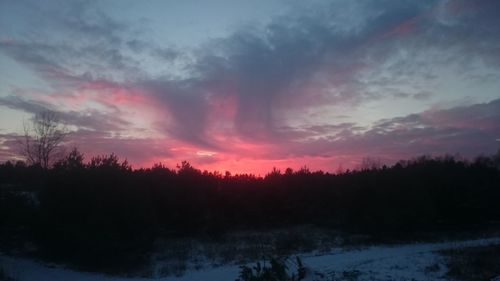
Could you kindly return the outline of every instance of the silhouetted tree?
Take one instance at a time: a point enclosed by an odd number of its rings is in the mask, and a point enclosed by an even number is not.
[[[66,129],[60,122],[55,112],[51,111],[44,111],[37,114],[31,119],[29,123],[24,123],[24,138],[21,144],[21,154],[25,157],[27,162],[32,165],[39,165],[43,168],[46,169],[55,162],[56,158],[62,154],[61,145],[67,133]]]
[[[83,267],[104,270],[114,267],[138,265],[145,260],[155,238],[191,235],[218,235],[228,231],[246,229],[265,229],[310,224],[342,230],[370,233],[374,235],[407,234],[415,231],[444,230],[468,230],[472,228],[490,227],[500,220],[500,181],[499,156],[482,156],[471,162],[453,157],[422,157],[400,162],[391,167],[382,168],[370,162],[361,170],[347,171],[336,175],[302,168],[297,170],[287,169],[282,173],[276,168],[264,177],[246,174],[223,174],[198,170],[185,161],[174,170],[157,163],[152,168],[132,169],[130,165],[113,154],[94,157],[85,163],[83,155],[75,149],[46,171],[40,167],[8,162],[0,165],[0,246],[23,244],[32,237],[40,250],[50,257],[58,258]],[[285,238],[280,247],[286,249],[297,244],[294,240],[287,242]],[[39,189],[32,193],[23,192],[34,186]],[[5,243],[14,239],[20,243]],[[44,184],[38,184],[43,176]]]
[[[83,169],[85,166],[84,159],[84,155],[75,147],[62,159],[54,164],[55,168],[66,170]]]

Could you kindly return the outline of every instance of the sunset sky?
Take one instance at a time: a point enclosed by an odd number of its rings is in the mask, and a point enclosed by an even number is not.
[[[306,166],[313,170],[335,171],[340,168],[355,168],[363,157],[371,157],[389,163],[425,154],[437,155],[458,153],[466,157],[497,152],[500,147],[500,0],[455,1],[353,0],[330,1],[272,0],[68,1],[0,0],[0,161],[15,159],[17,151],[16,139],[22,132],[22,124],[37,112],[51,110],[58,112],[61,121],[71,130],[65,145],[78,147],[87,157],[114,152],[138,168],[160,162],[172,167],[184,160],[201,169],[262,174],[274,167],[281,168]]]

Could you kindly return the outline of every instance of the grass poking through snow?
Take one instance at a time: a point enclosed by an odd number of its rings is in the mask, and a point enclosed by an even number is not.
[[[448,269],[448,276],[456,280],[467,281],[472,281],[491,280],[500,275],[500,245],[489,245],[483,246],[462,248],[446,250],[440,252],[446,257]]]

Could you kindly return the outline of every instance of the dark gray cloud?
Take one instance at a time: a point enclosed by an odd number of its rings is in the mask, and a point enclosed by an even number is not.
[[[15,134],[4,133],[0,133],[0,161],[12,160],[16,160],[19,159],[19,152],[21,151],[20,147],[19,136]]]
[[[17,96],[9,96],[7,97],[0,97],[0,106],[4,106],[13,109],[35,114],[46,111],[52,111],[56,113],[59,120],[62,124],[76,126],[77,128],[102,132],[118,132],[123,131],[129,128],[131,124],[127,121],[123,120],[120,112],[106,113],[97,110],[75,111],[60,111],[51,104],[36,100],[27,100]]]
[[[36,73],[47,81],[52,87],[69,89],[83,83],[97,79],[106,79],[122,81],[135,77],[141,77],[142,70],[138,67],[139,63],[135,58],[125,53],[122,47],[133,40],[129,38],[135,33],[131,25],[115,21],[99,9],[96,1],[52,1],[45,3],[34,1],[7,1],[6,6],[17,11],[12,20],[18,24],[5,24],[2,29],[3,33],[0,42],[0,51],[33,69]],[[19,26],[20,30],[11,28],[11,26]],[[12,34],[5,38],[6,34]]]
[[[37,101],[27,101],[17,96],[9,96],[7,97],[0,97],[0,106],[4,106],[12,109],[19,110],[31,113],[36,113],[52,109],[52,105],[43,102]]]
[[[204,94],[200,87],[195,87],[196,83],[188,80],[183,83],[179,82],[174,83],[161,81],[149,81],[145,82],[140,86],[144,89],[163,106],[171,122],[164,120],[156,124],[160,129],[175,138],[187,141],[193,144],[205,147],[212,147],[215,145],[211,142],[211,138],[206,134],[207,122],[207,118],[209,106],[204,98]]]
[[[457,107],[449,109],[427,111],[402,117],[379,121],[371,129],[361,128],[351,123],[345,123],[334,128],[314,127],[308,129],[327,135],[313,140],[301,141],[301,135],[297,136],[295,140],[281,145],[274,150],[273,158],[296,156],[315,156],[332,157],[344,155],[361,158],[367,156],[372,156],[394,161],[418,155],[429,154],[440,155],[446,153],[459,153],[467,157],[474,157],[481,153],[488,154],[493,153],[500,148],[496,139],[500,138],[500,98],[488,103]],[[305,133],[307,137],[315,133]]]
[[[171,47],[163,48],[160,47],[152,50],[152,55],[166,61],[167,62],[172,62],[181,57],[184,55],[181,51],[176,49],[175,47]]]
[[[428,79],[437,79],[436,70],[431,64],[446,65],[452,60],[472,56],[481,56],[489,51],[479,46],[475,49],[469,47],[470,39],[463,40],[477,28],[484,28],[499,21],[482,7],[460,12],[455,18],[464,19],[466,26],[462,23],[450,26],[443,23],[438,13],[440,9],[452,9],[440,1],[390,1],[383,3],[368,1],[356,12],[365,19],[355,32],[346,32],[331,25],[330,13],[320,18],[316,14],[279,18],[261,30],[244,29],[227,38],[211,42],[209,46],[204,46],[192,71],[205,81],[202,85],[224,81],[221,77],[230,77],[234,86],[233,93],[237,98],[237,113],[234,120],[235,126],[241,135],[250,138],[273,137],[279,125],[281,112],[327,103],[338,104],[359,103],[367,99],[375,99],[401,92],[400,87],[413,86],[416,90],[407,97],[418,99],[429,98],[430,92],[419,89],[415,84]],[[410,57],[416,53],[421,55],[437,47],[436,61],[426,58],[416,63]],[[485,47],[498,46],[499,40],[488,32]],[[372,77],[363,83],[358,79],[367,73]],[[396,60],[384,69],[377,67],[390,60]],[[490,6],[492,1],[483,1],[478,5]],[[384,86],[375,90],[370,89],[378,84]],[[461,3],[464,10],[469,8],[467,3]],[[312,92],[306,85],[315,84]],[[380,76],[384,70],[390,75]],[[204,95],[200,93],[200,99],[206,99]],[[405,52],[405,56],[400,56],[401,50]],[[331,10],[336,8],[332,3]]]
[[[154,162],[159,162],[161,158],[170,157],[169,146],[168,142],[145,138],[122,138],[114,136],[107,132],[82,129],[72,133],[67,146],[75,146],[88,155],[106,155],[113,153],[121,157],[125,157],[130,163],[137,164],[145,164],[150,165]]]
[[[138,138],[118,138],[107,132],[81,129],[70,134],[63,144],[62,150],[67,151],[73,147],[77,147],[80,151],[84,153],[87,161],[92,157],[98,155],[108,155],[113,153],[127,160],[133,164],[147,164],[148,166],[165,158],[170,156],[168,143],[155,141],[157,140]],[[20,153],[22,147],[21,142],[23,136],[16,134],[0,134],[0,161],[14,161],[21,160]]]
[[[310,16],[297,19],[285,18],[277,20],[262,30],[255,31],[243,30],[237,32],[228,38],[212,42],[199,54],[197,63],[193,67],[193,71],[209,84],[223,81],[222,76],[234,80],[227,83],[233,83],[233,93],[237,98],[237,112],[234,122],[241,135],[252,138],[271,136],[275,133],[275,128],[282,124],[276,124],[276,114],[285,107],[289,109],[303,106],[303,97],[309,95],[318,102],[322,100],[318,98],[326,88],[333,86],[343,87],[350,82],[351,75],[350,71],[351,65],[356,63],[355,59],[349,59],[354,53],[353,48],[360,44],[360,38],[365,37],[358,34],[347,35],[343,34],[338,34],[336,30],[327,26],[324,18],[317,19]],[[316,88],[319,93],[305,93],[302,87],[317,74],[321,74],[325,69],[328,76],[333,75],[338,79],[330,79],[323,85]],[[341,93],[336,97],[327,97],[331,100],[355,99],[358,93]],[[294,103],[295,99],[299,98],[300,102]],[[343,56],[335,56],[336,52]],[[373,31],[364,31],[368,33]]]

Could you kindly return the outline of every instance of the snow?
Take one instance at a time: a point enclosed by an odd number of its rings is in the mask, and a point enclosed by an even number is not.
[[[500,237],[495,238],[437,243],[420,243],[390,246],[377,246],[355,250],[338,250],[331,253],[315,256],[303,256],[303,262],[316,270],[330,275],[341,276],[343,272],[350,273],[359,273],[358,280],[430,280],[445,280],[443,277],[446,271],[443,259],[435,252],[440,250],[484,245],[500,244]],[[438,265],[437,270],[428,270],[433,266]]]
[[[311,273],[306,280],[321,280],[313,272],[319,273],[342,280],[375,280],[445,280],[446,269],[443,258],[436,251],[463,247],[500,244],[500,237],[495,238],[435,243],[419,243],[387,246],[387,245],[353,249],[338,249],[328,253],[306,254],[299,255]],[[226,265],[218,267],[207,266],[199,270],[187,270],[183,276],[177,277],[172,276],[152,279],[144,278],[130,278],[111,276],[96,273],[80,272],[49,264],[45,264],[27,259],[0,255],[0,264],[10,275],[21,281],[54,281],[63,280],[86,281],[129,281],[152,280],[177,281],[204,281],[208,280],[233,281],[238,277],[239,265]]]

